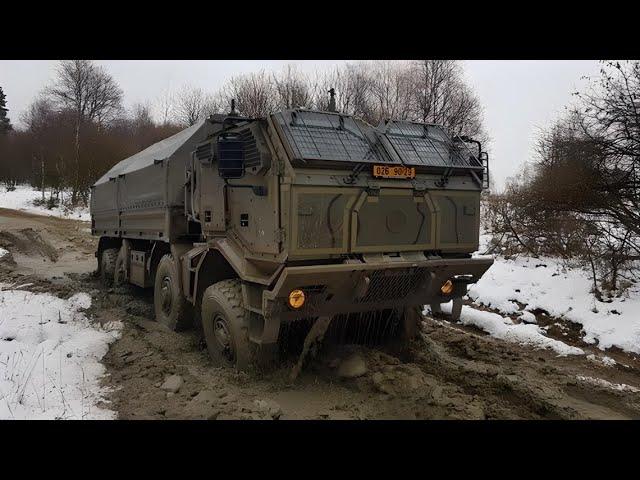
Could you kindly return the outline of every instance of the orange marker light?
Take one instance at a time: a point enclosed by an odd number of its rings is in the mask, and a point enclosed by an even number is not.
[[[305,295],[303,291],[299,289],[295,289],[290,292],[288,299],[289,306],[294,309],[299,309],[304,305],[305,301]]]
[[[448,295],[452,293],[453,289],[453,282],[452,284],[451,280],[447,280],[441,287],[441,291],[444,295]]]

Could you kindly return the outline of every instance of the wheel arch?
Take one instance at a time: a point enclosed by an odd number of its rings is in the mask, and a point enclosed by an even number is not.
[[[151,247],[148,267],[149,271],[149,278],[155,281],[155,276],[157,269],[159,263],[163,256],[167,254],[172,253],[170,246],[167,242],[155,241]]]
[[[204,254],[204,258],[195,273],[195,289],[194,302],[198,304],[205,290],[211,285],[220,281],[229,279],[240,278],[240,275],[222,254],[218,249],[208,249]]]
[[[98,266],[97,274],[101,274],[101,257],[103,252],[108,249],[115,248],[119,249],[122,243],[122,239],[114,237],[107,237],[103,236],[99,238],[96,255]]]

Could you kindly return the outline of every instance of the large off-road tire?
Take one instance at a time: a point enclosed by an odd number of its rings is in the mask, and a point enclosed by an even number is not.
[[[156,321],[174,331],[179,331],[188,328],[191,322],[190,314],[186,299],[183,295],[179,272],[179,267],[178,263],[171,254],[165,254],[161,259],[156,270],[154,285],[154,304]]]
[[[122,286],[126,284],[126,264],[125,262],[126,258],[125,249],[121,248],[117,256],[115,263],[113,278],[113,285],[117,287],[118,286]]]
[[[253,362],[252,348],[248,336],[248,317],[249,313],[243,306],[241,283],[237,278],[218,282],[208,287],[203,294],[202,303],[202,327],[208,351],[215,364],[236,368],[241,371],[245,371],[251,368]]]
[[[101,280],[104,286],[109,287],[113,285],[115,268],[116,260],[118,255],[119,249],[115,248],[110,248],[102,251],[100,259],[100,274]]]

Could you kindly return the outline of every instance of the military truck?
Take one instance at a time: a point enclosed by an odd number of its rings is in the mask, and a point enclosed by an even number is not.
[[[98,271],[106,284],[129,284],[153,289],[156,320],[175,331],[197,323],[202,329],[210,355],[216,361],[242,370],[250,367],[263,352],[273,352],[287,327],[306,321],[312,325],[351,324],[386,320],[395,337],[406,340],[414,336],[425,303],[438,312],[440,304],[453,301],[452,317],[458,318],[468,283],[476,282],[492,263],[492,258],[472,258],[479,244],[480,193],[488,184],[488,158],[478,141],[449,134],[443,126],[389,119],[375,127],[356,117],[338,112],[292,109],[271,114],[264,118],[243,118],[232,109],[228,115],[214,115],[116,164],[92,186],[91,204],[92,234],[100,237],[97,251]]]

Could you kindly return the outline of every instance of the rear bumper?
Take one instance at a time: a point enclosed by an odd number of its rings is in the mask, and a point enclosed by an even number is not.
[[[419,305],[447,301],[453,297],[466,294],[466,283],[475,283],[493,263],[493,258],[489,257],[390,262],[386,261],[366,263],[289,267],[284,268],[273,289],[264,292],[262,308],[265,317],[287,321],[303,318]],[[293,310],[287,306],[287,298],[290,291],[297,288],[302,289],[306,297],[305,305],[298,310]],[[454,282],[454,291],[448,296],[441,295],[440,288],[449,278]]]

